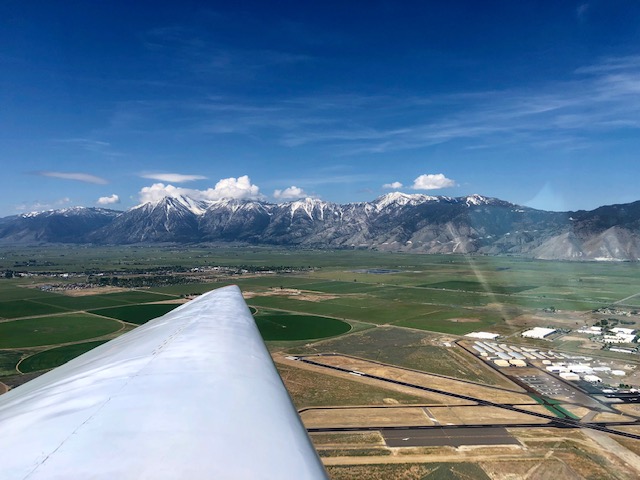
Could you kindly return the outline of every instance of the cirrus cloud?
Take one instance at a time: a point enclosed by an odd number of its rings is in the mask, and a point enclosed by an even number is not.
[[[396,182],[388,183],[383,185],[382,188],[387,189],[398,189],[403,187],[403,185],[401,182],[395,181]]]
[[[117,194],[113,194],[110,196],[104,196],[99,198],[96,202],[97,204],[102,205],[107,205],[120,203],[120,199],[118,195]]]
[[[34,172],[37,175],[55,178],[78,181],[87,183],[100,184],[105,184],[109,183],[106,179],[90,174],[78,172],[67,172],[45,171]]]
[[[154,202],[159,200],[167,196],[175,197],[184,196],[197,200],[213,201],[225,198],[232,199],[262,199],[263,195],[259,191],[259,187],[251,183],[250,178],[247,175],[236,178],[232,177],[219,180],[214,187],[204,190],[190,189],[181,187],[177,187],[170,184],[156,183],[150,186],[142,188],[139,193],[139,199],[141,203]]]
[[[456,186],[456,182],[453,180],[446,177],[440,173],[438,174],[424,174],[419,176],[415,179],[412,187],[411,188],[415,190],[433,190],[452,187]]]
[[[198,180],[203,180],[208,178],[206,176],[198,175],[192,175],[176,173],[148,173],[146,174],[141,174],[140,177],[155,180],[162,182],[173,183],[181,183],[193,181]]]
[[[274,198],[279,199],[296,199],[308,196],[305,191],[301,188],[295,186],[291,186],[283,190],[276,189],[273,194]]]

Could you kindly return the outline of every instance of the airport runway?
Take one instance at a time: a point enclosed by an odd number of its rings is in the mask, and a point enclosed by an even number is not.
[[[356,372],[360,376],[385,382],[449,396],[474,402],[482,406],[490,406],[526,414],[532,416],[546,419],[550,422],[547,426],[563,428],[588,428],[616,435],[634,439],[640,439],[640,435],[611,429],[606,425],[612,425],[618,422],[594,423],[580,423],[580,421],[567,418],[561,418],[536,412],[526,410],[512,405],[496,403],[482,399],[461,394],[444,391],[428,387],[395,380],[375,375]],[[308,364],[323,368],[326,368],[346,373],[355,373],[351,370],[336,366],[323,364],[301,356],[297,360]],[[638,425],[638,422],[630,422],[625,425]],[[351,431],[364,430],[368,430],[365,428],[353,429]],[[378,428],[374,430],[382,430]]]
[[[449,429],[408,429],[388,430],[380,431],[388,447],[417,447],[446,446],[459,447],[465,445],[521,445],[503,426],[502,428],[471,428]]]

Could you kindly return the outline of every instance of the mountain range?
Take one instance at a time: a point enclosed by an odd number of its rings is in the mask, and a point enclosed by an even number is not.
[[[183,243],[232,242],[250,244],[292,246],[311,248],[355,248],[422,253],[440,253],[511,254],[543,259],[582,260],[619,260],[636,261],[640,259],[640,201],[628,204],[604,206],[591,211],[561,212],[542,211],[479,195],[460,197],[433,196],[393,192],[369,202],[337,204],[310,198],[278,204],[259,201],[227,199],[212,201],[201,201],[182,196],[168,197],[142,204],[125,211],[79,207],[17,215],[0,219],[0,244],[19,244],[74,243],[109,245],[150,243]]]

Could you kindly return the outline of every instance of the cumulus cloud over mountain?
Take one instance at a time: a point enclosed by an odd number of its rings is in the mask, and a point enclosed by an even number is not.
[[[383,185],[382,188],[387,189],[398,189],[403,187],[403,185],[401,182],[395,181],[396,182],[388,183]]]
[[[277,199],[295,199],[307,196],[306,192],[301,188],[295,186],[291,186],[283,190],[277,189],[274,192],[273,196]]]
[[[433,190],[445,188],[457,186],[456,185],[455,181],[446,177],[442,174],[423,174],[416,178],[411,188],[415,190]]]
[[[186,196],[196,200],[218,200],[223,198],[242,199],[262,199],[263,195],[259,191],[259,186],[252,184],[249,176],[245,175],[237,178],[232,177],[219,180],[214,187],[204,190],[190,189],[162,183],[156,183],[150,186],[142,188],[139,193],[139,199],[141,203],[151,202],[155,202],[167,196],[173,197]]]
[[[120,199],[118,195],[117,194],[113,194],[110,196],[104,196],[99,198],[96,203],[100,205],[107,205],[120,203]]]

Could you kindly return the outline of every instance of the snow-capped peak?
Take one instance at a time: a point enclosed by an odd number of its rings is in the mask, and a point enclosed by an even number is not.
[[[313,212],[316,208],[318,210],[321,218],[325,217],[324,216],[324,211],[327,205],[327,204],[319,199],[310,197],[306,197],[306,198],[290,202],[289,205],[291,218],[297,210],[301,209],[306,213],[309,218],[313,219]]]
[[[165,196],[154,202],[147,202],[136,206],[131,209],[132,210],[144,208],[152,210],[158,208],[158,207],[168,209],[168,210],[172,208],[185,209],[196,215],[201,215],[205,212],[208,205],[207,202],[195,200],[189,197],[182,195],[177,196]]]
[[[377,198],[373,203],[379,211],[391,205],[401,206],[410,205],[416,205],[430,201],[439,201],[438,197],[430,196],[422,194],[407,194],[400,192],[391,192]]]
[[[26,213],[19,215],[23,218],[32,218],[44,215],[49,215],[56,214],[65,216],[76,215],[80,215],[91,212],[93,210],[101,211],[103,209],[90,209],[86,207],[80,206],[74,206],[61,209],[53,209],[37,211]]]

